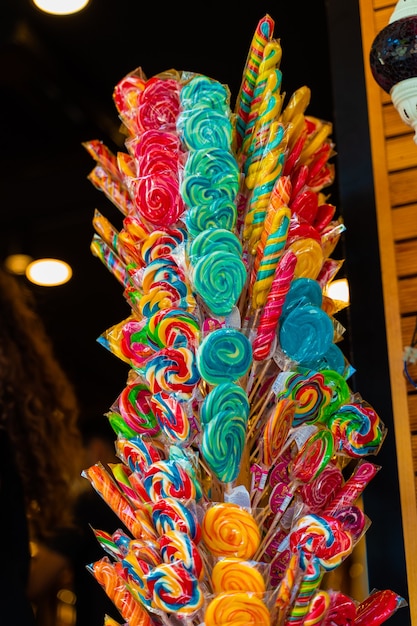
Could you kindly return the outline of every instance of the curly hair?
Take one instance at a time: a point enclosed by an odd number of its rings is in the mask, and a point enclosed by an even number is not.
[[[32,538],[36,540],[47,540],[56,529],[71,526],[72,522],[72,495],[76,496],[74,487],[80,474],[82,445],[77,423],[79,410],[77,398],[73,387],[55,356],[52,342],[36,309],[34,294],[22,283],[0,268],[0,427],[6,430],[12,445],[24,489],[27,515]]]

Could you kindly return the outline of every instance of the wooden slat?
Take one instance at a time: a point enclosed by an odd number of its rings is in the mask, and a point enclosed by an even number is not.
[[[388,178],[389,184],[389,190],[391,205],[394,206],[406,205],[408,204],[417,203],[417,169],[411,169],[400,172],[390,173]]]
[[[401,207],[395,208],[392,212],[392,218],[394,239],[396,242],[417,237],[417,203]],[[415,253],[417,256],[417,241],[416,243]]]
[[[397,110],[394,106],[390,100],[390,104],[385,105],[383,108],[383,116],[385,132],[387,137],[394,137],[399,135],[412,134],[410,126],[405,123],[401,118]]]
[[[380,10],[375,12],[375,33],[378,33],[389,24],[390,18],[395,7],[395,5],[393,5]]]
[[[401,332],[403,340],[403,346],[410,345],[413,335],[414,329],[416,325],[417,321],[417,309],[416,313],[411,315],[402,317],[401,322]]]
[[[412,314],[416,311],[417,307],[417,278],[410,278],[399,281],[398,286],[399,298],[401,315]]]
[[[397,3],[390,0],[373,0],[372,4],[376,12],[380,9],[386,7],[390,6],[392,11],[395,7]]]
[[[395,245],[396,263],[398,277],[402,278],[408,276],[417,275],[417,239],[404,241]],[[415,303],[415,308],[417,308],[417,292],[416,294]]]
[[[391,138],[386,141],[387,159],[388,170],[391,172],[410,168],[417,167],[417,149],[412,149],[413,145],[412,135],[408,134],[397,138]]]
[[[412,431],[417,433],[417,393],[413,393],[413,394],[410,393],[408,397],[409,412],[410,424],[410,428]]]

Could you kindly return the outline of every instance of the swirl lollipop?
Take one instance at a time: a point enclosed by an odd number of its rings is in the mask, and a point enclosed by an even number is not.
[[[338,450],[350,457],[359,458],[371,454],[377,454],[382,444],[386,434],[386,429],[375,410],[367,402],[350,402],[352,403],[342,405],[338,410],[329,417],[327,424],[334,434]]]
[[[203,606],[204,600],[204,595],[197,578],[189,571],[181,561],[177,561],[172,563],[167,563],[154,567],[146,577],[148,587],[152,594],[153,602],[157,608],[165,613],[175,613],[181,616],[185,616],[194,614]]]
[[[152,519],[156,532],[161,536],[173,530],[179,531],[187,534],[196,544],[200,541],[201,535],[201,528],[195,512],[190,506],[186,506],[182,501],[171,497],[166,497],[155,502],[152,506]]]
[[[195,486],[192,479],[182,465],[173,460],[162,460],[154,463],[146,470],[143,476],[143,484],[151,500],[155,502],[162,498],[171,497],[187,500],[195,499],[196,493]]]
[[[176,530],[172,530],[159,537],[158,542],[162,558],[165,563],[172,563],[176,561],[181,561],[186,569],[190,571],[200,582],[204,576],[204,569],[202,557],[196,544],[190,537],[188,533]]]
[[[207,108],[225,113],[229,111],[230,93],[228,87],[213,79],[203,75],[196,75],[183,85],[180,94],[180,103],[183,110],[202,107]]]
[[[242,387],[231,382],[226,382],[220,384],[215,387],[206,395],[200,408],[200,420],[203,425],[209,424],[212,418],[222,411],[232,415],[240,415],[247,419],[249,415],[249,400],[246,392]]]
[[[307,304],[294,309],[284,317],[281,320],[279,331],[279,339],[281,347],[284,352],[289,358],[302,365],[306,361],[319,358],[326,353],[333,340],[334,331],[332,322],[329,316],[319,307]]]
[[[186,212],[184,218],[189,234],[194,237],[206,230],[213,228],[222,228],[233,231],[236,225],[237,217],[237,209],[235,201],[230,200],[227,198],[218,198],[206,206],[201,207],[197,206],[189,208]]]
[[[131,439],[127,439],[123,437],[118,437],[115,443],[116,455],[130,468],[132,472],[136,471],[140,473],[144,471],[153,463],[162,459],[163,458],[160,450],[156,447],[154,443],[147,441],[139,435]]]
[[[152,394],[156,394],[162,391],[170,393],[176,393],[180,398],[189,399],[200,380],[200,375],[197,367],[196,356],[192,349],[184,347],[176,348],[166,348],[159,351],[147,361],[145,369],[145,376]]]
[[[127,385],[121,393],[118,399],[118,406],[120,413],[127,425],[137,433],[152,436],[156,435],[160,431],[160,427],[152,410],[150,402],[151,398],[151,393],[148,387],[140,382],[134,382]]]
[[[213,148],[218,148],[224,150],[229,150],[232,142],[232,124],[230,118],[223,112],[200,107],[182,111],[177,120],[177,130],[180,135],[186,150],[197,150]]]
[[[234,254],[241,258],[242,254],[242,245],[238,237],[232,232],[226,229],[218,228],[213,228],[204,231],[195,237],[190,243],[188,253],[193,264],[200,258],[216,250],[220,250]]]
[[[213,587],[213,591],[216,593],[236,591],[251,591],[259,594],[266,592],[266,583],[259,569],[258,563],[251,561],[247,561],[231,557],[226,557],[217,561],[212,570],[211,576]]]
[[[305,505],[311,513],[318,513],[324,509],[326,505],[333,500],[343,483],[343,475],[338,466],[332,463],[328,463],[316,478],[312,481],[300,487],[300,494]]]
[[[155,313],[148,321],[146,328],[147,337],[149,344],[155,351],[167,347],[177,348],[182,346],[195,349],[199,343],[200,337],[200,327],[198,319],[193,313],[180,308],[168,308]]]
[[[210,384],[216,385],[226,382],[235,382],[247,373],[252,361],[252,350],[250,342],[246,336],[238,330],[231,328],[220,328],[209,333],[202,341],[197,351],[197,362],[199,370],[203,379]]]
[[[223,316],[229,315],[236,304],[240,296],[244,285],[246,281],[246,269],[245,265],[240,257],[234,253],[217,250],[209,253],[201,257],[194,266],[192,272],[192,282],[196,292],[214,315]]]
[[[223,592],[218,594],[211,600],[206,609],[204,617],[204,623],[208,626],[221,626],[227,624],[233,624],[239,626],[271,626],[271,617],[267,606],[262,598],[251,592],[237,591],[235,592]]]
[[[239,473],[241,460],[245,442],[247,420],[244,416],[238,415],[233,415],[227,412],[222,411],[214,416],[204,428],[201,448],[203,456],[207,464],[220,482],[227,483],[231,483],[236,479]]]
[[[207,548],[213,556],[226,556],[244,559],[245,560],[252,558],[259,546],[260,538],[260,533],[259,528],[251,513],[247,510],[231,502],[217,503],[207,508],[203,520],[201,529],[202,533],[202,538]]]
[[[137,126],[140,131],[145,131],[149,129],[160,129],[175,130],[176,126],[176,120],[179,114],[180,104],[179,96],[180,92],[180,82],[174,77],[163,77],[155,76],[146,81],[143,91],[139,94],[136,120]]]
[[[355,467],[350,477],[342,484],[326,507],[324,513],[328,515],[334,515],[339,508],[351,505],[357,500],[371,480],[372,480],[381,467],[368,461],[361,459]]]
[[[164,392],[160,392],[151,397],[151,404],[160,428],[167,437],[169,441],[175,444],[188,445],[192,433],[190,422],[187,412],[187,404],[179,399],[175,397],[175,395]]]

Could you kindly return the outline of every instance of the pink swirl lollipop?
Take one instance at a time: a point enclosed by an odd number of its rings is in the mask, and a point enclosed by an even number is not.
[[[333,499],[335,495],[343,484],[343,475],[338,466],[330,462],[326,466],[316,479],[300,487],[300,494],[305,505],[311,513],[318,513],[325,508],[328,503]]]
[[[178,177],[170,173],[162,173],[155,177],[145,175],[141,172],[141,177],[136,179],[133,187],[134,195],[134,203],[141,217],[150,223],[159,227],[166,225],[172,225],[176,223],[184,212],[185,206],[179,190],[179,184]]]
[[[192,431],[187,412],[187,403],[175,397],[175,395],[164,392],[160,392],[151,397],[151,405],[160,428],[171,443],[186,445],[189,441]]]
[[[350,533],[355,542],[359,539],[366,530],[367,519],[362,509],[354,505],[349,505],[340,508],[335,512],[334,517],[341,522],[343,529]]]
[[[272,283],[261,314],[255,338],[253,342],[253,358],[257,361],[263,360],[268,357],[271,347],[274,342],[278,324],[282,309],[293,278],[297,259],[293,252],[287,251],[283,256],[278,263]]]
[[[137,433],[152,436],[156,435],[161,430],[151,406],[151,401],[152,395],[148,387],[142,383],[134,382],[125,386],[118,399],[118,407],[121,415],[127,424]]]
[[[165,563],[172,563],[176,561],[180,561],[184,564],[185,568],[191,572],[197,579],[201,581],[204,575],[204,569],[202,557],[197,546],[187,533],[175,529],[167,532],[158,539],[158,542],[162,558]]]
[[[138,130],[136,122],[136,114],[139,100],[146,83],[146,78],[140,68],[138,68],[128,74],[118,82],[113,91],[113,99],[117,110],[123,122],[131,133],[136,133]]]
[[[176,122],[180,109],[180,82],[174,78],[164,78],[155,76],[146,81],[143,92],[139,95],[136,121],[138,129],[143,132],[149,129],[158,129],[175,130],[176,126]]]
[[[196,498],[196,491],[194,482],[184,467],[184,466],[174,460],[162,460],[154,463],[148,467],[143,476],[143,484],[151,500],[155,502],[162,498],[172,497],[189,501]]]
[[[176,393],[180,398],[189,399],[192,395],[194,390],[200,381],[200,374],[197,365],[196,356],[194,351],[185,347],[179,347],[178,349],[168,348],[162,349],[147,361],[145,369],[145,377],[153,394],[159,393],[163,391],[170,393]]]
[[[145,329],[146,320],[137,320],[134,316],[130,316],[123,324],[121,328],[120,349],[123,355],[128,361],[132,367],[140,368],[143,367],[147,359],[154,354],[154,350],[147,344]]]
[[[156,532],[161,536],[173,530],[186,533],[197,545],[201,538],[201,528],[197,516],[192,507],[186,505],[179,499],[168,497],[154,502],[152,506],[152,519]]]
[[[146,577],[147,585],[152,593],[154,605],[163,612],[168,613],[174,613],[180,616],[186,616],[194,614],[203,606],[204,600],[204,595],[197,578],[189,571],[181,561],[173,562],[160,565],[151,570]]]

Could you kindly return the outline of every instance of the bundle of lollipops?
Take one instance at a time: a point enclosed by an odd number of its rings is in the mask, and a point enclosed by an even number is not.
[[[86,565],[130,626],[165,625],[207,626],[376,625],[385,621],[406,601],[391,590],[374,590],[360,601],[325,586],[326,574],[344,562],[371,523],[357,500],[380,468],[366,457],[378,454],[387,430],[376,412],[347,382],[353,371],[339,345],[345,331],[336,316],[342,305],[323,294],[343,263],[331,257],[345,228],[324,190],[334,182],[332,124],[307,114],[311,91],[304,85],[287,98],[282,90],[281,49],[271,17],[267,14],[256,27],[233,112],[228,87],[205,75],[173,70],[147,78],[139,67],[115,85],[114,100],[126,138],[126,150],[115,154],[98,139],[83,144],[97,163],[88,178],[122,212],[120,230],[96,209],[91,250],[117,279],[132,313],[103,332],[98,341],[127,365],[126,384],[105,415],[114,430],[118,463],[105,466],[99,462],[82,472],[120,519],[120,528],[93,530],[103,549],[103,559]],[[105,625],[116,624],[109,616],[104,616]]]

